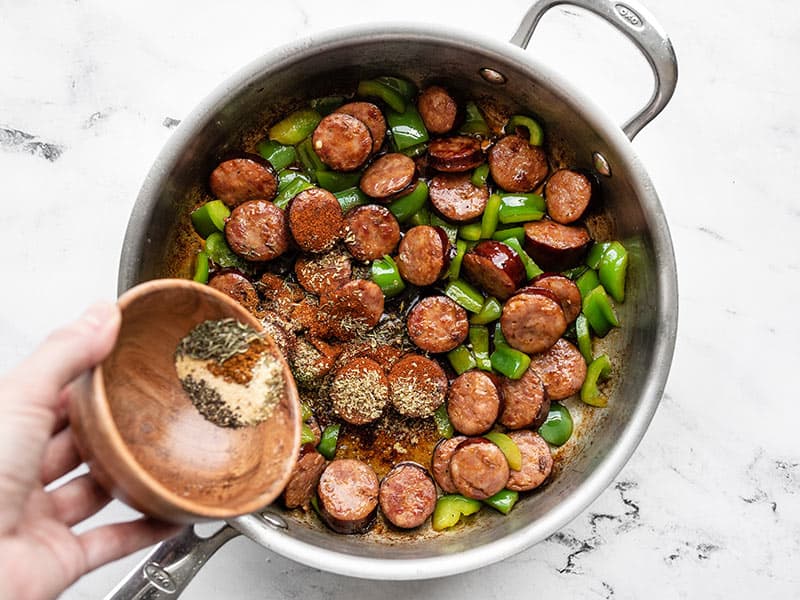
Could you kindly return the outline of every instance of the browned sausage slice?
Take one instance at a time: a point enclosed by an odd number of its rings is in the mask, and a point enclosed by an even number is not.
[[[381,147],[384,141],[387,127],[385,119],[379,108],[374,104],[367,102],[350,102],[338,108],[333,112],[347,114],[356,118],[364,123],[369,130],[373,141],[372,151],[377,152]]]
[[[392,253],[399,243],[401,234],[399,223],[393,214],[386,207],[372,204],[353,208],[346,214],[343,235],[345,245],[352,256],[359,261],[370,261]]]
[[[491,175],[497,185],[508,192],[529,192],[535,189],[545,178],[548,172],[548,166],[546,154],[540,147],[530,145],[526,139],[516,135],[508,135],[499,140],[489,151],[489,162]]]
[[[352,271],[350,255],[338,247],[329,252],[321,255],[307,255],[298,257],[295,262],[294,269],[299,284],[308,292],[319,295],[324,295],[342,286],[351,280]]]
[[[450,262],[452,247],[446,234],[442,228],[425,225],[419,225],[408,230],[399,245],[399,250],[397,260],[398,269],[403,279],[417,286],[426,286],[434,283],[443,276]]]
[[[434,134],[444,134],[451,130],[454,126],[457,114],[457,106],[456,102],[446,89],[436,85],[426,88],[420,95],[418,101],[418,110],[428,131]]]
[[[341,113],[332,113],[322,119],[313,133],[312,140],[313,149],[324,164],[337,171],[353,171],[363,164],[372,152],[373,142],[369,129],[365,123],[350,115]]]
[[[316,489],[327,462],[321,454],[312,447],[308,450],[303,449],[295,465],[289,480],[283,492],[284,502],[288,509],[301,507],[307,509]]]
[[[538,265],[548,271],[562,271],[579,263],[588,249],[592,240],[587,230],[581,226],[572,226],[562,225],[550,220],[528,222],[524,225],[525,235],[525,250]]]
[[[575,283],[567,277],[557,274],[547,273],[539,276],[532,281],[533,285],[547,289],[553,292],[558,299],[563,310],[568,323],[572,323],[580,313],[582,306],[582,301],[580,291]]]
[[[503,308],[500,320],[502,332],[509,345],[516,349],[526,353],[532,353],[543,352],[552,346],[566,330],[567,322],[560,304],[558,301],[544,294],[536,294],[526,293],[514,296],[507,301]]]
[[[444,172],[463,172],[476,168],[484,161],[479,139],[465,136],[454,136],[445,138],[439,138],[431,141],[428,148],[428,163],[434,169]]]
[[[321,516],[328,526],[336,532],[345,534],[362,533],[370,528],[377,512],[379,488],[378,478],[370,466],[363,462],[352,459],[341,459],[330,462],[322,475],[317,488],[318,492]]]
[[[522,465],[520,471],[512,470],[505,488],[516,491],[528,491],[537,487],[543,483],[551,473],[553,465],[553,458],[548,444],[538,434],[528,430],[512,431],[508,434],[518,447],[522,456]]]
[[[562,338],[554,343],[547,351],[531,356],[531,363],[529,369],[535,370],[542,379],[549,396],[552,400],[561,400],[567,398],[580,391],[586,376],[587,366],[579,350],[570,342]]]
[[[581,173],[567,169],[562,169],[552,174],[545,185],[545,196],[548,213],[553,220],[562,224],[569,224],[579,219],[587,208],[591,199],[592,188],[591,183],[587,177]]]
[[[382,200],[387,199],[411,186],[414,181],[416,172],[416,165],[412,159],[400,153],[389,153],[378,158],[366,169],[359,183],[361,190],[370,197]]]
[[[510,471],[506,457],[497,445],[484,438],[472,438],[464,441],[455,449],[450,461],[450,473],[454,486],[458,492],[467,497],[479,500],[483,500],[492,496],[505,487],[508,480]]]
[[[385,476],[380,485],[379,496],[380,507],[385,517],[395,526],[406,529],[414,528],[423,524],[434,511],[437,498],[436,488],[433,480],[427,470],[421,465],[411,462],[405,462],[397,465]]]
[[[455,450],[460,443],[469,438],[459,435],[448,439],[443,439],[438,442],[434,449],[432,456],[431,468],[435,479],[440,488],[446,493],[456,493],[457,491],[450,475],[450,460]]]
[[[298,386],[305,389],[313,390],[318,388],[327,374],[332,370],[335,358],[331,356],[327,356],[320,351],[304,337],[298,337],[293,352],[290,357],[290,365],[293,376]]]
[[[434,353],[448,352],[456,347],[464,341],[468,334],[469,324],[466,311],[448,297],[442,296],[430,296],[419,301],[410,312],[407,321],[407,328],[409,337],[413,343],[423,350]]]
[[[525,280],[525,270],[521,259],[517,253],[507,245],[496,241],[486,240],[480,242],[463,256],[462,267],[466,277],[491,295],[503,300],[507,299]]]
[[[379,286],[373,282],[365,280],[358,279],[352,281],[322,297],[320,301],[319,313],[325,324],[330,330],[331,335],[339,339],[348,340],[362,334],[377,324],[383,312],[384,306],[384,295]]]
[[[411,354],[404,357],[393,366],[388,376],[391,401],[396,411],[407,417],[426,417],[431,415],[444,403],[447,391],[448,383],[446,374],[436,361],[417,354]]]
[[[488,187],[484,185],[479,187],[472,184],[470,174],[442,174],[432,178],[429,183],[429,194],[430,200],[435,209],[446,219],[457,222],[463,222],[475,219],[482,214],[488,201],[489,195]]]
[[[259,300],[258,295],[252,283],[245,277],[241,274],[235,271],[222,271],[213,276],[209,281],[208,285],[224,293],[241,304],[251,312],[255,312],[258,308]]]
[[[288,208],[288,216],[291,232],[298,246],[305,251],[315,253],[327,252],[332,249],[341,236],[341,232],[344,222],[339,202],[331,192],[321,188],[310,188],[295,195]]]
[[[248,154],[243,157],[223,161],[215,168],[210,177],[209,184],[213,195],[224,202],[230,208],[249,200],[271,200],[277,195],[278,181],[274,168],[268,162],[258,155]]]
[[[259,317],[263,328],[272,338],[279,350],[289,362],[294,352],[297,339],[295,335],[291,330],[290,324],[276,312],[267,310],[260,313]]]
[[[232,251],[244,258],[251,261],[269,261],[283,254],[288,250],[290,236],[284,212],[271,202],[262,200],[251,200],[240,204],[234,208],[225,226],[225,237]]]
[[[484,371],[472,370],[462,374],[454,380],[450,387],[447,397],[447,410],[450,421],[456,430],[465,435],[478,435],[486,432],[491,428],[498,416],[501,403],[500,393],[492,377]]]
[[[367,358],[356,358],[339,369],[336,373],[330,388],[329,394],[333,408],[337,415],[347,422],[356,425],[363,425],[374,421],[380,417],[389,401],[389,385],[382,366],[374,361]]]
[[[501,383],[501,389],[503,400],[503,410],[499,418],[500,423],[509,429],[519,429],[526,428],[537,429],[547,418],[550,406],[550,401],[542,379],[534,369],[528,368],[520,379],[514,380],[503,377]]]

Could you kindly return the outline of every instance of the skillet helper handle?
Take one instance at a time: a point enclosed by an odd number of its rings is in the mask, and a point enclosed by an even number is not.
[[[176,536],[159,544],[119,585],[106,596],[105,600],[154,600],[175,599],[180,595],[206,561],[225,543],[240,534],[235,529],[226,525],[209,537],[204,539],[196,535],[193,527],[188,527]]]
[[[676,87],[678,73],[676,56],[669,38],[651,14],[635,0],[538,0],[528,11],[522,20],[518,29],[510,41],[521,48],[526,48],[542,16],[549,10],[559,5],[570,5],[584,9],[600,17],[620,31],[636,45],[651,67],[655,81],[653,92],[646,105],[621,127],[631,141],[645,125],[657,116],[670,100]]]

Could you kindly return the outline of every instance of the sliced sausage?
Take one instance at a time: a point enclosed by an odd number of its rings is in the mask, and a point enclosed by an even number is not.
[[[373,142],[369,129],[365,123],[349,114],[337,113],[332,113],[323,118],[316,128],[312,136],[313,149],[324,164],[337,171],[353,171],[363,164],[372,152]]]
[[[503,308],[500,320],[501,330],[509,345],[516,349],[526,353],[533,353],[542,352],[553,346],[566,330],[567,323],[564,313],[559,302],[548,295],[526,293],[514,296],[507,301]]]
[[[283,492],[284,504],[290,509],[301,507],[307,509],[311,500],[315,493],[318,483],[327,463],[326,459],[309,444],[311,447],[308,451],[304,448],[296,463],[288,482]]]
[[[433,85],[423,90],[418,99],[417,107],[425,125],[427,130],[431,133],[438,134],[444,134],[451,130],[454,126],[457,115],[457,105],[455,100],[443,87]]]
[[[321,515],[326,524],[336,532],[345,534],[364,533],[372,524],[377,512],[379,489],[379,481],[373,469],[366,463],[352,459],[338,459],[328,464],[321,477],[317,488]]]
[[[431,296],[423,299],[415,305],[408,315],[407,324],[408,335],[412,342],[423,350],[434,353],[447,352],[455,348],[465,340],[468,334],[469,324],[466,311],[452,300],[444,296]]]
[[[547,289],[553,292],[558,299],[563,310],[568,323],[572,323],[580,313],[582,306],[582,301],[580,291],[575,283],[567,277],[557,274],[547,273],[539,276],[532,281],[532,285]]]
[[[384,294],[378,285],[370,281],[358,279],[349,282],[343,286],[321,297],[319,310],[321,318],[333,337],[343,340],[348,340],[362,334],[377,324],[383,312],[384,306]]]
[[[510,430],[526,428],[537,429],[547,418],[550,406],[550,400],[545,388],[543,380],[534,369],[528,368],[521,378],[515,380],[503,377],[501,381],[501,391],[503,399],[503,408],[498,421]]]
[[[591,199],[592,187],[590,180],[580,172],[567,169],[557,171],[550,176],[545,186],[545,197],[548,213],[553,220],[562,224],[569,224],[579,219],[587,208]]]
[[[374,104],[367,102],[350,102],[339,107],[333,112],[347,114],[354,117],[364,123],[369,130],[373,141],[372,152],[377,152],[381,147],[385,138],[387,127],[386,121],[380,109]]]
[[[444,172],[462,172],[474,169],[483,162],[483,155],[481,149],[480,141],[476,138],[464,136],[454,136],[452,137],[434,139],[429,143],[428,152],[428,165],[434,169]]]
[[[569,397],[579,392],[586,376],[587,366],[579,350],[570,342],[562,338],[554,343],[547,351],[531,356],[531,363],[529,369],[534,369],[542,379],[549,397],[553,400],[561,400]]]
[[[320,351],[304,337],[298,337],[294,350],[290,357],[290,365],[293,376],[298,386],[308,390],[313,390],[318,388],[327,374],[332,370],[336,358],[327,356]]]
[[[483,500],[492,496],[505,487],[508,480],[510,471],[506,457],[497,445],[484,438],[470,438],[460,443],[453,453],[450,462],[450,475],[454,486],[458,492],[467,497],[479,500]]]
[[[379,505],[384,516],[395,526],[406,529],[414,528],[423,524],[434,511],[437,498],[436,488],[433,480],[427,470],[423,466],[413,462],[405,462],[397,465],[388,473],[380,483],[379,496]]]
[[[587,230],[581,226],[572,226],[562,225],[550,220],[528,222],[524,225],[525,235],[525,250],[538,265],[547,271],[561,271],[576,265],[582,260],[590,245],[592,240]]]
[[[252,200],[241,203],[234,208],[225,226],[225,237],[232,251],[244,258],[251,261],[269,261],[283,254],[288,250],[290,237],[284,211],[271,202],[262,200]]]
[[[276,173],[270,163],[258,155],[248,154],[243,157],[223,161],[212,171],[209,181],[209,186],[214,196],[223,201],[228,207],[233,207],[250,200],[271,200],[277,195],[278,187],[278,181]]]
[[[455,450],[460,443],[468,439],[466,436],[458,435],[448,439],[441,439],[434,448],[431,461],[431,469],[436,482],[445,493],[456,493],[457,491],[450,475],[450,460]]]
[[[400,274],[404,280],[418,286],[426,286],[434,283],[443,276],[450,263],[452,247],[446,234],[442,228],[425,225],[419,225],[408,230],[399,245],[398,256],[396,260]]]
[[[483,213],[489,198],[488,186],[476,186],[472,184],[470,174],[464,173],[462,174],[443,174],[433,177],[429,183],[429,198],[434,208],[446,219],[457,222],[464,222],[478,218]]]
[[[316,447],[321,440],[321,436],[322,430],[313,414],[310,418],[305,421],[313,435],[313,441],[307,444],[303,447],[309,447],[307,446]]]
[[[220,271],[209,280],[208,285],[215,289],[224,293],[238,302],[251,312],[257,311],[259,303],[258,295],[254,286],[249,280],[240,273],[233,271]]]
[[[462,266],[465,276],[489,294],[503,300],[507,299],[525,280],[525,270],[521,259],[517,253],[507,245],[496,241],[486,240],[480,242],[463,256]]]
[[[299,284],[308,292],[319,295],[324,295],[342,286],[351,280],[352,272],[350,255],[341,249],[335,249],[327,253],[320,255],[306,255],[298,257],[295,262],[294,269]]]
[[[297,339],[295,335],[291,330],[290,324],[276,312],[269,310],[260,312],[259,316],[263,329],[269,334],[284,357],[289,361],[293,355]]]
[[[501,404],[500,392],[492,377],[486,372],[478,370],[472,370],[462,374],[453,381],[447,395],[447,410],[448,416],[455,430],[465,435],[478,435],[486,432],[492,427],[498,416]]]
[[[389,385],[383,367],[371,359],[365,358],[356,358],[337,370],[330,388],[329,394],[333,408],[337,415],[347,422],[356,425],[363,425],[374,421],[380,417],[389,401]]]
[[[388,376],[390,391],[390,399],[396,411],[405,416],[412,417],[429,417],[444,403],[447,391],[448,383],[446,374],[436,361],[417,354],[409,354],[394,364]]]
[[[412,159],[400,153],[389,153],[378,158],[366,169],[359,183],[361,190],[370,197],[380,200],[386,200],[398,193],[410,187],[415,180],[416,166]]]
[[[345,245],[352,256],[358,261],[371,261],[393,253],[400,241],[400,226],[396,218],[386,207],[372,204],[355,207],[346,213],[343,234]]]
[[[341,232],[344,222],[340,205],[335,196],[327,190],[315,187],[304,190],[295,196],[288,207],[288,217],[290,229],[296,243],[302,250],[313,253],[319,253],[326,252],[332,249],[341,236]]]
[[[512,431],[508,434],[518,447],[522,456],[521,470],[511,470],[506,487],[507,489],[517,491],[528,491],[537,487],[543,483],[551,473],[553,465],[553,458],[547,442],[536,433],[528,430]]]
[[[547,157],[543,149],[537,146],[531,146],[526,138],[515,135],[508,135],[499,140],[489,151],[489,162],[491,176],[497,185],[508,192],[531,192],[546,178],[548,171]]]

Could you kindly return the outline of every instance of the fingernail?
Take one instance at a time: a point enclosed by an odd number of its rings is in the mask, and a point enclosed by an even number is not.
[[[117,311],[116,304],[105,302],[99,302],[88,308],[82,316],[82,319],[95,328],[100,328],[113,318]]]

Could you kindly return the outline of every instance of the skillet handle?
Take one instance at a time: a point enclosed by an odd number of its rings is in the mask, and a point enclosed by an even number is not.
[[[510,42],[522,48],[526,48],[542,16],[550,9],[563,4],[572,5],[586,10],[600,17],[626,35],[637,47],[647,60],[652,70],[655,81],[654,90],[647,104],[621,128],[631,141],[644,126],[657,116],[670,100],[676,87],[678,73],[676,56],[669,38],[650,13],[636,0],[538,0],[528,11]]]
[[[188,527],[176,536],[161,543],[106,596],[104,600],[156,600],[175,599],[180,595],[206,561],[226,542],[240,534],[227,524],[208,538],[202,538],[196,535],[193,527]]]

